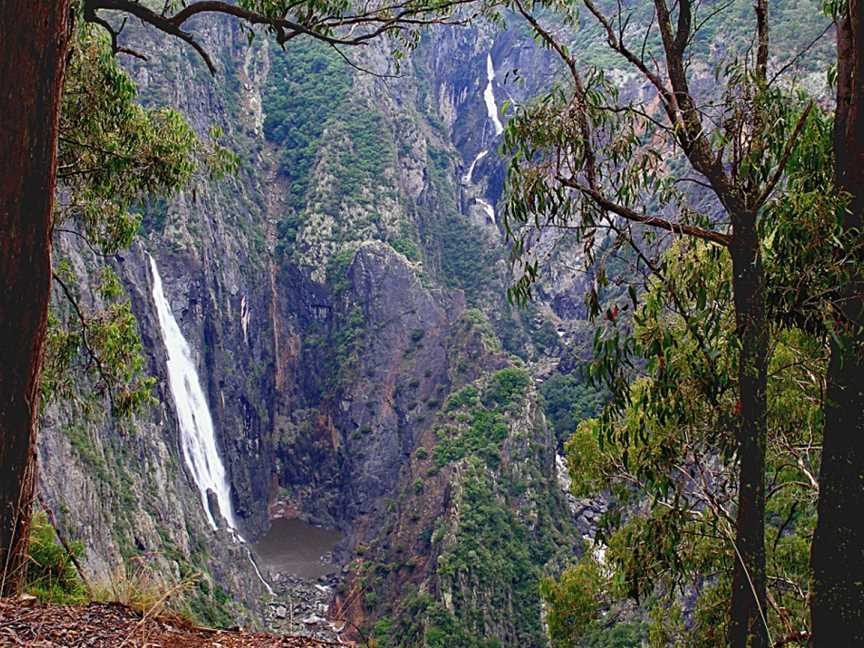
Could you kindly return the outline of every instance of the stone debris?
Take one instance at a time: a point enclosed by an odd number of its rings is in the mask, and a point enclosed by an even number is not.
[[[295,575],[276,574],[272,577],[273,586],[276,591],[276,599],[270,603],[265,613],[267,627],[278,633],[300,636],[307,636],[319,640],[332,642],[338,645],[344,645],[341,635],[345,625],[344,621],[329,618],[328,613],[333,594],[341,579],[337,574],[322,576],[316,579],[303,578]]]

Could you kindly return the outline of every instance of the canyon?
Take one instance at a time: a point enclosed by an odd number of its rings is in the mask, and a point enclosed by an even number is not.
[[[544,415],[537,386],[584,336],[583,276],[558,273],[528,310],[507,303],[510,270],[499,216],[506,162],[496,153],[502,138],[503,101],[525,101],[547,80],[539,75],[527,83],[508,80],[516,67],[551,70],[551,57],[514,30],[497,35],[490,25],[433,32],[394,75],[383,43],[351,53],[361,73],[315,42],[281,50],[261,36],[248,45],[244,31],[227,20],[198,26],[220,69],[214,78],[182,45],[130,26],[123,34],[152,61],[123,60],[144,105],[177,107],[203,137],[216,125],[240,160],[239,171],[220,180],[201,179],[174,199],[146,204],[141,234],[133,246],[108,262],[123,281],[136,316],[156,403],[128,421],[114,418],[108,406],[83,418],[70,403],[50,403],[43,415],[39,449],[40,489],[65,535],[83,542],[90,580],[109,583],[142,576],[169,581],[196,575],[192,609],[206,624],[243,624],[339,640],[375,635],[380,645],[413,645],[429,634],[468,644],[495,639],[506,645],[545,645],[537,581],[544,574],[554,574],[582,545],[556,477],[557,438]],[[59,233],[55,253],[74,268],[84,287],[105,261]],[[304,552],[273,558],[287,542],[308,544]],[[83,302],[97,305],[100,297],[84,288]]]

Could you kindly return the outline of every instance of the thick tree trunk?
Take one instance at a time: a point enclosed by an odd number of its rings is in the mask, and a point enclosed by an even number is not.
[[[864,646],[864,269],[861,228],[864,223],[864,56],[864,0],[850,0],[847,13],[838,26],[837,104],[834,135],[836,183],[838,190],[852,197],[843,221],[849,245],[856,246],[853,266],[847,282],[841,288],[836,310],[837,335],[832,340],[824,409],[825,417],[817,524],[812,546],[813,591],[811,604],[813,645],[817,648]]]
[[[69,0],[1,0],[0,5],[0,87],[0,113],[3,119],[0,135],[0,283],[0,469],[0,594],[18,591],[24,573],[32,499],[35,480],[35,425],[38,412],[39,379],[51,280],[50,236],[56,174],[56,143],[63,74],[69,36],[70,11]]]
[[[740,419],[737,433],[739,468],[738,503],[736,520],[735,559],[728,638],[731,648],[767,648],[764,526],[765,512],[766,401],[768,339],[765,317],[764,282],[754,216],[736,217],[731,251],[733,274],[733,286],[737,331],[741,344],[739,363],[739,391]]]

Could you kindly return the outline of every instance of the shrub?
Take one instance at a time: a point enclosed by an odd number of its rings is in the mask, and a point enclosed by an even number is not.
[[[40,511],[33,516],[30,531],[30,543],[25,590],[34,595],[43,603],[72,604],[83,603],[86,599],[86,589],[78,574],[71,555],[58,541],[54,530],[44,512]],[[76,542],[69,546],[76,558],[83,553],[83,546]]]

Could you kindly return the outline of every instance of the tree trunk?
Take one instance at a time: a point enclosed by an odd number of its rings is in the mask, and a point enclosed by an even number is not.
[[[767,648],[765,562],[764,530],[765,510],[766,401],[768,338],[765,317],[763,272],[754,215],[734,218],[733,240],[730,250],[732,258],[733,286],[737,334],[741,343],[739,362],[739,423],[737,433],[739,469],[738,500],[736,520],[735,559],[728,638],[731,648]]]
[[[862,238],[860,229],[864,223],[864,60],[864,24],[864,0],[849,0],[847,12],[838,25],[837,104],[834,129],[835,179],[838,190],[851,198],[843,219],[847,245],[854,246],[853,264],[848,279],[840,289],[840,298],[835,307],[836,336],[831,340],[831,356],[828,369],[817,525],[812,546],[813,587],[811,605],[813,645],[817,648],[864,645],[864,254],[861,250]]]
[[[4,45],[0,63],[0,115],[4,116],[0,136],[0,329],[0,529],[0,594],[18,592],[24,575],[32,499],[35,480],[35,439],[39,397],[39,380],[51,279],[51,248],[50,239],[57,164],[56,149],[59,109],[71,18],[68,0],[1,0],[0,5],[0,39]]]

